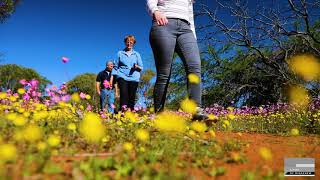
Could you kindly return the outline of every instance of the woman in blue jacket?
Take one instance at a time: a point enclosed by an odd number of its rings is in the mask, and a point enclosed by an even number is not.
[[[136,95],[137,90],[140,79],[140,74],[143,68],[143,65],[140,54],[136,51],[132,49],[136,42],[134,35],[127,35],[124,40],[125,45],[125,49],[118,52],[117,57],[114,63],[114,69],[116,70],[117,80],[120,92],[120,109],[123,110],[129,109],[134,110]]]

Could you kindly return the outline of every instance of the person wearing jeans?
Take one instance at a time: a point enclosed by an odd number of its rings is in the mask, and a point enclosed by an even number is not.
[[[118,52],[117,58],[114,63],[117,77],[117,80],[120,92],[120,110],[128,110],[126,109],[134,110],[136,95],[137,90],[140,79],[140,74],[143,68],[143,65],[140,54],[137,51],[133,50],[133,47],[136,42],[135,37],[131,35],[127,35],[124,40],[125,46],[126,46],[124,50]]]
[[[112,61],[108,61],[106,64],[106,69],[98,73],[96,80],[96,89],[98,94],[100,98],[100,111],[104,111],[106,104],[108,105],[108,112],[112,114],[114,113],[114,104],[115,100],[114,87],[114,82],[112,73],[113,69],[113,63]]]
[[[197,75],[201,80],[201,66],[200,55],[197,43],[194,25],[193,14],[193,0],[147,0],[147,6],[153,18],[152,25],[149,38],[151,47],[153,51],[157,73],[157,77],[154,89],[154,102],[155,112],[163,111],[166,98],[166,95],[171,73],[171,70],[174,52],[176,52],[182,60],[184,64],[187,76],[191,73]],[[187,80],[189,98],[196,102],[198,107],[197,109],[197,113],[193,115],[193,119],[200,120],[208,118],[207,114],[202,111],[201,104],[201,83],[191,83]]]

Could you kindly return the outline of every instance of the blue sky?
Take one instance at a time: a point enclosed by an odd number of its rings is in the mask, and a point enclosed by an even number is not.
[[[145,0],[23,0],[17,8],[15,13],[0,26],[0,53],[4,54],[4,59],[1,63],[13,63],[34,69],[57,85],[70,80],[77,75],[88,72],[91,73],[97,73],[104,69],[106,60],[116,58],[117,51],[124,48],[123,38],[129,34],[135,35],[137,42],[135,49],[141,54],[145,69],[154,67],[153,55],[149,43],[149,31],[151,24],[151,18],[146,10]],[[197,0],[196,5],[203,2],[215,9],[214,0]],[[196,19],[196,26],[200,24],[207,24],[208,18]],[[64,65],[61,61],[62,56],[66,56],[71,60]],[[224,21],[230,18],[224,15],[224,12],[219,11],[219,16],[224,16]],[[251,0],[249,6],[255,6],[256,0]],[[198,32],[198,37],[201,37]]]
[[[1,63],[13,63],[34,69],[57,85],[69,80],[79,74],[87,72],[96,73],[104,68],[106,60],[115,58],[117,51],[124,48],[123,38],[128,34],[132,34],[136,36],[137,42],[135,48],[141,55],[146,68],[152,68],[154,65],[152,52],[148,40],[149,28],[151,24],[151,19],[147,12],[144,0],[125,0],[127,1],[104,0],[23,0],[14,13],[4,24],[0,24],[0,32],[1,36],[0,45],[0,52],[5,55]],[[66,56],[71,60],[64,65],[61,61],[62,56]]]

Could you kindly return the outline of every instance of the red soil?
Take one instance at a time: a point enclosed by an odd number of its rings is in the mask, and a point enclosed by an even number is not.
[[[304,157],[315,158],[316,176],[307,179],[318,179],[315,177],[320,176],[320,137],[310,136],[303,136],[287,137],[267,134],[247,133],[236,133],[216,132],[217,139],[221,141],[225,141],[231,138],[235,138],[240,140],[244,142],[249,144],[243,149],[248,161],[242,164],[228,163],[220,164],[227,169],[227,173],[223,176],[216,178],[219,179],[240,179],[240,174],[241,170],[248,170],[253,171],[260,167],[261,169],[266,171],[269,167],[273,172],[278,171],[284,171],[284,158],[295,158],[299,157],[304,158]],[[259,150],[261,147],[265,147],[271,150],[272,154],[272,160],[268,161],[263,161],[259,154]],[[305,177],[290,177],[286,177],[286,179],[305,179]]]
[[[223,143],[227,141],[237,139],[246,144],[241,148],[241,152],[245,155],[247,161],[243,163],[227,163],[221,160],[216,162],[216,166],[223,166],[227,171],[223,176],[211,177],[200,169],[195,168],[188,171],[189,174],[197,179],[228,179],[232,180],[241,178],[240,174],[242,170],[255,171],[264,174],[270,169],[274,172],[283,172],[284,158],[295,157],[293,158],[304,157],[315,158],[316,165],[316,175],[315,177],[286,177],[286,179],[320,179],[316,177],[320,176],[320,137],[312,136],[292,136],[288,137],[266,134],[246,133],[216,132],[216,138],[219,142]],[[73,157],[60,156],[52,157],[52,160],[64,166],[65,173],[71,175],[72,167],[72,162],[84,159],[94,154],[81,154]],[[271,150],[272,154],[272,159],[268,161],[264,161],[259,154],[259,150],[261,147],[265,147]],[[100,153],[100,154],[93,155],[102,158],[114,155],[113,154],[107,153]]]

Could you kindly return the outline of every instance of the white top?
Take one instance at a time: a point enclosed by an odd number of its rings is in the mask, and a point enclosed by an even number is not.
[[[152,16],[155,11],[159,11],[163,14],[168,18],[178,18],[186,20],[190,23],[191,29],[196,37],[194,22],[193,7],[193,0],[147,0],[147,7],[150,14]]]

